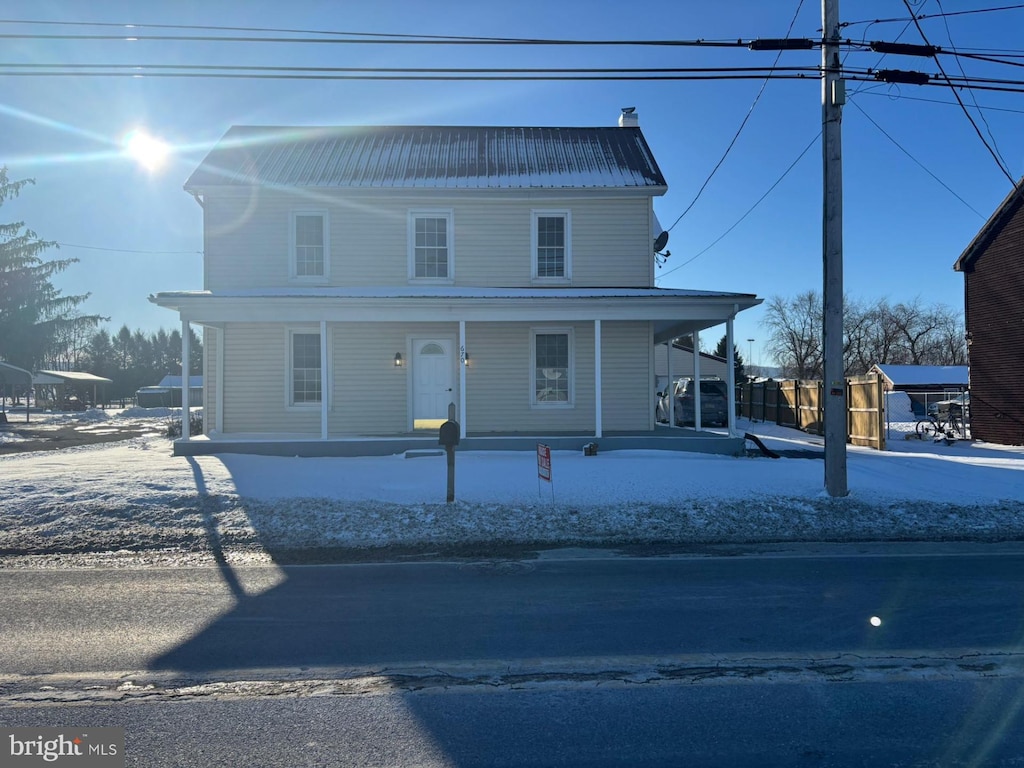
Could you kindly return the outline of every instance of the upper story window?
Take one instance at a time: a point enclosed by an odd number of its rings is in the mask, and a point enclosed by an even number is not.
[[[453,234],[453,215],[450,210],[432,211],[409,211],[409,275],[410,279],[447,283],[452,282],[454,275]]]
[[[294,211],[291,216],[290,257],[290,276],[295,280],[315,282],[325,282],[329,274],[329,233],[328,216],[326,211]]]
[[[568,281],[571,277],[571,248],[570,213],[565,210],[552,211],[536,210],[532,212],[532,277],[536,280]]]
[[[291,331],[289,335],[290,348],[289,375],[290,381],[289,404],[297,406],[308,405],[317,405],[321,403],[321,349],[320,334],[316,332]]]

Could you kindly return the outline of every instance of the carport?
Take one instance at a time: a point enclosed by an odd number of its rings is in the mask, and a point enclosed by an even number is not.
[[[26,392],[32,387],[32,376],[31,372],[0,360],[0,422],[6,422],[6,400],[8,388],[10,388],[12,404],[15,398],[16,387],[22,386]],[[27,423],[29,420],[29,398],[25,395],[26,408],[25,413]]]
[[[55,391],[54,400],[58,402],[62,401],[65,390],[67,386],[81,385],[92,386],[93,395],[92,402],[95,406],[98,402],[98,390],[100,386],[113,383],[111,379],[94,375],[86,372],[41,370],[33,378],[33,383],[39,386],[52,386]]]

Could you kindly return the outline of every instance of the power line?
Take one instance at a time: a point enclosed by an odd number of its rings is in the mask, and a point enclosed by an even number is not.
[[[807,67],[785,74],[765,74],[763,69],[755,69],[748,73],[730,73],[723,70],[709,70],[703,73],[677,74],[595,74],[591,75],[573,74],[562,74],[556,69],[547,74],[473,74],[469,69],[465,73],[423,74],[355,73],[337,74],[253,73],[209,72],[138,72],[126,71],[98,72],[74,70],[52,71],[0,71],[0,77],[119,77],[140,79],[151,78],[282,80],[336,81],[341,80],[386,81],[624,81],[704,81],[761,79],[766,78],[791,80],[817,78],[819,70],[815,67]]]
[[[1003,57],[994,57],[965,52],[961,49],[954,54],[958,58],[965,58],[975,60],[1001,64],[1009,66],[1024,67],[1024,63],[1016,61],[1010,61]],[[1011,58],[1019,58],[1024,59],[1024,55]]]
[[[204,255],[202,250],[187,251],[127,249],[93,246],[34,238],[29,241],[36,243],[45,243],[51,245],[55,245],[62,248],[72,248],[119,253],[147,255]]]
[[[952,81],[946,73],[938,57],[933,57],[943,77],[947,82],[961,108],[973,127],[978,136],[997,164],[1000,169],[1014,187],[1016,185],[1016,180],[1007,169],[998,154],[989,144],[980,130],[960,96]],[[931,45],[919,21],[914,17],[914,24],[926,45]],[[904,4],[913,17],[913,11],[910,7],[908,0],[903,0]]]
[[[145,74],[147,70],[165,71],[202,72],[214,73],[221,70],[235,72],[369,73],[392,74],[400,73],[411,74],[433,73],[438,74],[493,74],[504,73],[527,74],[623,74],[754,73],[759,77],[776,72],[818,72],[817,66],[790,67],[634,67],[581,67],[577,68],[547,67],[520,68],[514,67],[344,67],[322,66],[247,65],[197,64],[92,63],[22,63],[0,62],[0,67],[9,67],[30,70],[115,70],[130,70],[124,74],[132,75]]]
[[[865,95],[883,97],[898,101],[905,100],[949,106],[960,107],[955,101],[948,101],[936,99],[908,96],[901,93],[894,95],[890,93],[885,93],[873,91],[869,89],[861,89],[850,93],[849,96],[860,95]],[[1024,114],[1024,109],[1016,109],[1004,107],[986,106],[977,105],[976,109],[987,111],[1012,113],[1017,114]]]
[[[880,23],[910,22],[914,19],[945,18],[956,16],[977,14],[1019,9],[1024,8],[1024,4],[1014,4],[1014,5],[949,12],[944,12],[933,14],[922,14],[910,17],[890,18],[844,22],[839,25],[842,28],[864,24],[870,25]]]
[[[0,19],[0,24],[65,26],[74,27],[94,27],[128,29],[170,29],[272,33],[285,34],[309,34],[339,36],[405,38],[453,40],[499,41],[511,38],[472,36],[440,35],[393,33],[379,33],[310,29],[201,25],[163,24],[148,23],[144,24],[109,22],[79,22],[69,21]],[[530,38],[517,38],[525,42]]]
[[[1024,93],[1024,81],[992,80],[986,81],[993,84],[981,84],[976,80],[970,80],[971,87],[975,90],[1008,93]],[[869,77],[855,74],[846,76],[846,80],[852,82],[869,82],[874,83],[887,82],[882,76],[886,71],[882,70]],[[945,89],[950,87],[950,83],[927,81],[912,84],[924,87],[940,87]],[[922,73],[912,73],[903,73],[905,74],[918,75],[926,78],[930,77]],[[966,107],[960,102],[956,103],[962,110]],[[955,88],[961,78],[956,78],[957,82],[951,83]],[[966,81],[960,85],[967,85]]]
[[[853,99],[849,99],[847,102],[857,108],[868,120],[873,125],[891,142],[924,171],[968,208],[982,219],[986,219],[986,216],[979,212],[942,180],[915,157],[893,137],[887,132]]]
[[[999,149],[997,141],[993,133],[989,123],[983,112],[978,112],[984,124],[989,137],[992,142],[992,146],[995,154],[1001,162],[1004,168],[1008,166],[1004,157]],[[954,53],[956,52],[956,47],[952,39],[948,18],[944,16],[943,20],[950,46]],[[955,59],[963,77],[967,79],[967,74],[963,66],[962,61],[958,55]],[[976,95],[972,89],[968,86],[968,92],[975,107],[978,108],[978,103]],[[941,0],[936,0],[940,10],[944,11]],[[1014,62],[1007,62],[1013,64],[1017,64]]]
[[[750,41],[737,40],[727,41],[692,40],[626,40],[604,39],[597,40],[563,39],[475,38],[451,37],[397,37],[333,38],[191,35],[136,35],[130,33],[119,35],[0,33],[0,39],[41,41],[56,40],[137,42],[149,41],[170,42],[209,42],[346,45],[357,44],[406,45],[436,45],[571,46],[627,46],[744,48],[749,46]]]
[[[694,198],[666,231],[671,231],[695,205],[710,182],[728,156],[739,137],[764,92],[772,73],[776,71],[776,67],[781,57],[783,51],[780,47],[769,73],[765,78],[760,88],[742,121],[722,156],[702,184]],[[803,0],[799,0],[796,10],[788,28],[784,39],[788,40],[803,4]]]
[[[804,156],[818,141],[822,135],[820,131],[783,173],[753,205],[732,225],[721,235],[692,257],[672,269],[657,275],[658,280],[689,264],[708,251],[735,229],[741,223],[760,205],[794,168]]]

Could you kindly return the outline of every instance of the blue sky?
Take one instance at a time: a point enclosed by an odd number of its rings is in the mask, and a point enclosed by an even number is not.
[[[233,124],[421,124],[614,126],[620,107],[632,105],[671,188],[654,206],[665,228],[683,214],[725,151],[761,87],[763,80],[567,82],[387,82],[121,78],[19,77],[0,66],[0,158],[12,178],[34,177],[36,185],[0,208],[0,221],[22,220],[41,237],[66,244],[47,255],[81,259],[56,281],[65,293],[91,292],[83,309],[144,330],[177,326],[177,316],[146,301],[151,292],[202,288],[202,212],[181,186],[212,144]],[[1011,187],[948,88],[849,82],[850,104],[844,109],[845,287],[851,299],[940,302],[962,310],[962,278],[951,265]],[[638,2],[531,0],[516,2],[244,2],[177,0],[167,2],[6,0],[4,19],[266,27],[383,33],[617,40],[632,39],[728,40],[784,36],[795,14],[794,37],[819,36],[821,0],[662,1]],[[728,156],[699,199],[671,231],[670,256],[657,285],[789,296],[821,285],[821,149],[815,144],[757,208],[736,225],[821,131],[820,83],[812,78],[770,81]],[[751,67],[771,65],[777,53],[728,48],[585,46],[529,47],[326,45],[6,39],[2,58],[8,63],[107,63],[410,67]],[[1019,50],[1024,9],[922,19],[929,42],[946,48]],[[975,92],[980,114],[968,92],[960,93],[989,143],[995,142],[1013,178],[1024,174],[1024,93]],[[845,1],[840,18],[847,23],[899,18],[899,22],[849,24],[843,33],[851,39],[921,41],[902,0]],[[122,153],[121,141],[129,130],[142,127],[175,148],[165,168],[151,174]],[[736,324],[737,345],[754,363],[767,364],[759,309],[741,314]],[[853,51],[845,65],[937,71],[930,60]],[[918,15],[975,10],[1014,3],[959,0],[917,0],[910,5]],[[121,34],[117,29],[0,24],[0,33]],[[1024,80],[1021,68],[961,59],[968,76]],[[817,66],[821,54],[815,50],[785,52],[779,66]],[[961,75],[956,58],[941,58],[948,74]],[[193,30],[151,30],[168,34],[231,34]],[[723,329],[703,339],[712,347]]]

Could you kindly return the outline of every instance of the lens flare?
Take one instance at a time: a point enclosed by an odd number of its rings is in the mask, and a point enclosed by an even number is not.
[[[165,143],[154,137],[142,129],[134,129],[126,134],[122,141],[122,146],[125,154],[134,160],[149,172],[155,172],[161,169],[166,163],[170,153],[170,147]]]

